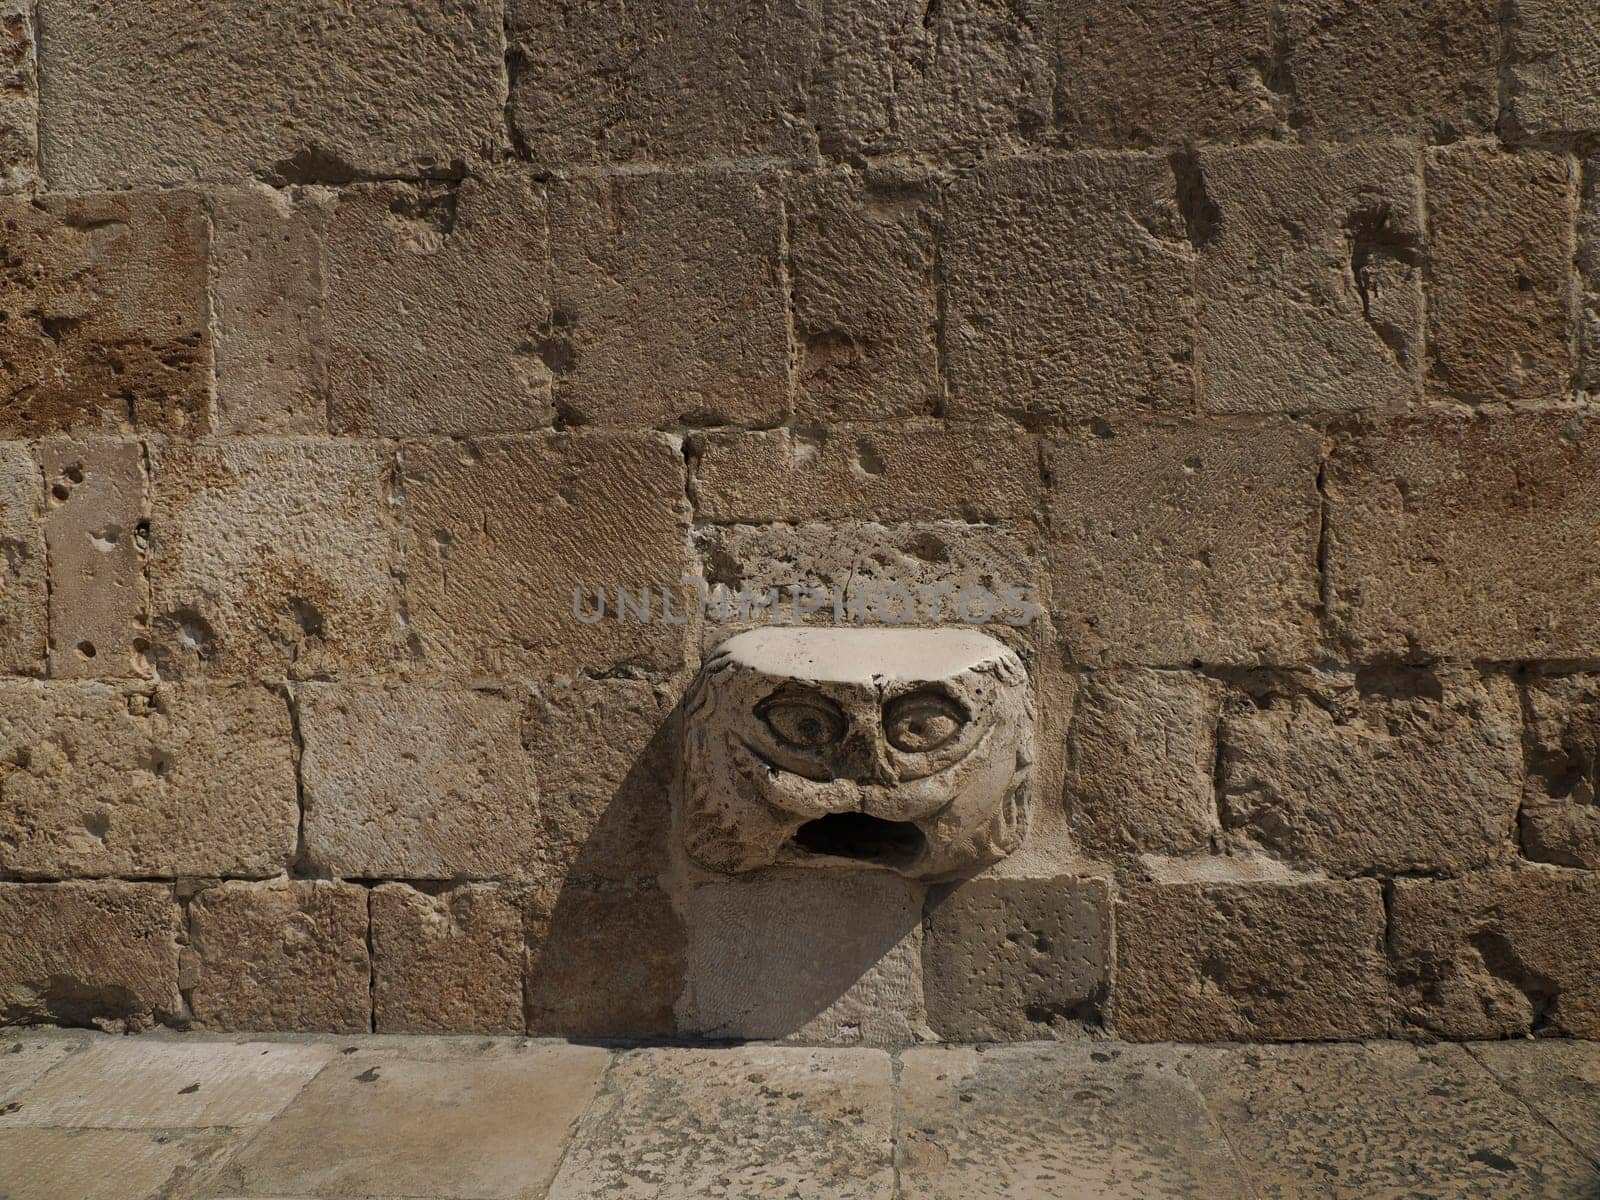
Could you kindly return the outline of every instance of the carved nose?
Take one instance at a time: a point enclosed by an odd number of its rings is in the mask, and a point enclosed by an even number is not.
[[[842,757],[852,779],[864,786],[891,787],[897,782],[897,777],[889,761],[881,739],[872,731],[858,729],[849,735],[841,748]]]

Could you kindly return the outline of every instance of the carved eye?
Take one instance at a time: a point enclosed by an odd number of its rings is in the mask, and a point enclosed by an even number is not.
[[[821,699],[781,698],[768,702],[757,713],[781,742],[804,749],[815,749],[837,742],[843,735],[846,723],[842,713],[835,707]]]
[[[885,712],[885,734],[895,748],[908,753],[925,753],[940,748],[957,736],[967,721],[966,713],[952,700],[942,694],[924,692],[902,697],[890,703]]]

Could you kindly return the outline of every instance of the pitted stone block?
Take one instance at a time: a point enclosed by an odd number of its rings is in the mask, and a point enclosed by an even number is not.
[[[848,629],[764,628],[733,637],[706,662],[689,703],[680,788],[684,834],[689,855],[713,871],[740,872],[775,865],[861,870],[865,864],[913,878],[948,878],[970,873],[1015,851],[1026,831],[1033,757],[1034,707],[1024,666],[1014,653],[985,634],[963,629]]]

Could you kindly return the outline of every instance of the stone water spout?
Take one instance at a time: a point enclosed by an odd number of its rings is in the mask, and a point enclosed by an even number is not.
[[[679,783],[680,825],[689,855],[709,870],[732,874],[773,866],[842,870],[883,869],[916,879],[944,879],[970,874],[1016,850],[1027,829],[1034,748],[1034,706],[1025,669],[1016,654],[993,638],[971,629],[841,629],[784,627],[753,630],[730,638],[706,661],[688,703]]]

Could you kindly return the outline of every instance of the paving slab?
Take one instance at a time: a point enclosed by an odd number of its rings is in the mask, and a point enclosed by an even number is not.
[[[1314,1196],[1322,1200],[1369,1200],[1373,1197],[1562,1198],[1590,1200],[1600,1192],[1600,1170],[1506,1091],[1459,1045],[1418,1046],[1394,1041],[1359,1044],[1309,1044],[1185,1050],[1186,1066],[1245,1168],[1260,1200]]]
[[[239,1135],[222,1131],[188,1132],[128,1130],[0,1129],[0,1195],[5,1200],[156,1200],[180,1193],[186,1181],[228,1153]]]
[[[909,1200],[1078,1200],[1125,1197],[1131,1200],[1204,1196],[1211,1200],[1250,1197],[1249,1185],[1191,1082],[1177,1069],[1178,1053],[1171,1047],[1018,1044],[981,1050],[965,1047],[915,1049],[904,1053],[899,1078],[899,1171],[901,1194]]]
[[[892,1157],[892,1063],[887,1053],[868,1049],[811,1049],[750,1046],[716,1050],[648,1049],[621,1054],[607,1075],[604,1091],[581,1123],[549,1194],[550,1200],[583,1200],[597,1196],[671,1200],[706,1197],[804,1197],[808,1200],[889,1200],[895,1190]]]
[[[498,1200],[543,1195],[542,1186],[554,1173],[571,1127],[593,1097],[610,1054],[600,1048],[547,1044],[508,1048],[504,1053],[416,1056],[390,1052],[342,1054],[217,1177],[211,1196],[340,1197],[434,1197],[443,1200]]]
[[[1561,1133],[1600,1167],[1600,1043],[1560,1039],[1518,1040],[1469,1044],[1467,1049],[1503,1085]]]
[[[244,1127],[265,1123],[278,1114],[336,1054],[332,1045],[313,1045],[112,1039],[91,1046],[67,1061],[15,1100],[16,1110],[0,1114],[0,1129],[23,1127],[153,1129]]]
[[[40,1038],[0,1038],[0,1106],[5,1106],[33,1084],[47,1071],[81,1048],[82,1041],[58,1037]]]

